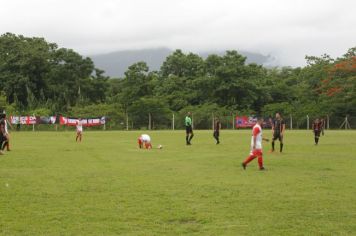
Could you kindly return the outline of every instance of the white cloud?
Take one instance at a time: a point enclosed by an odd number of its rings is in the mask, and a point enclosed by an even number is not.
[[[283,65],[304,65],[304,55],[319,55],[327,53],[335,57],[344,54],[348,48],[356,46],[356,15],[354,11],[356,7],[356,1],[352,0],[337,1],[333,0],[254,0],[250,1],[224,0],[90,0],[1,0],[0,17],[0,33],[11,32],[28,36],[37,36],[44,37],[49,41],[58,43],[62,47],[72,48],[84,54],[90,54],[121,49],[134,49],[152,47],[162,47],[179,48],[196,51],[206,49],[234,49],[247,50],[275,55]]]

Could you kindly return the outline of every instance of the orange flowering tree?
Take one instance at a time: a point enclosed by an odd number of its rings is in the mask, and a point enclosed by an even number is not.
[[[329,68],[327,72],[328,74],[327,78],[323,79],[320,89],[322,93],[324,98],[334,113],[342,115],[356,115],[356,47],[350,49],[342,58],[338,58],[333,65]]]

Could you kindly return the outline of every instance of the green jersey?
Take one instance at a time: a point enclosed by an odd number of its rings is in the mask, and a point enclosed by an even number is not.
[[[191,126],[192,125],[192,121],[190,117],[188,116],[186,116],[185,119],[185,126]]]

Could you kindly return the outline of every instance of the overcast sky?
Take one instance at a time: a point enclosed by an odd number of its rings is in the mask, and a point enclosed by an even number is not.
[[[272,55],[278,58],[279,64],[297,66],[305,64],[304,55],[314,55],[318,56],[326,53],[334,57],[341,56],[350,48],[356,46],[356,0],[177,0],[0,0],[0,33],[10,32],[27,36],[45,37],[48,41],[57,43],[61,47],[71,48],[82,54],[88,55],[126,49],[139,49],[155,47],[167,47],[173,49],[179,48],[190,51],[232,49],[249,51]]]

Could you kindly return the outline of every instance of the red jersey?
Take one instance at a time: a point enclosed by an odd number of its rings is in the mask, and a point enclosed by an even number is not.
[[[322,130],[323,122],[321,121],[317,121],[319,122],[315,121],[312,126],[313,130],[316,131],[321,131]]]

